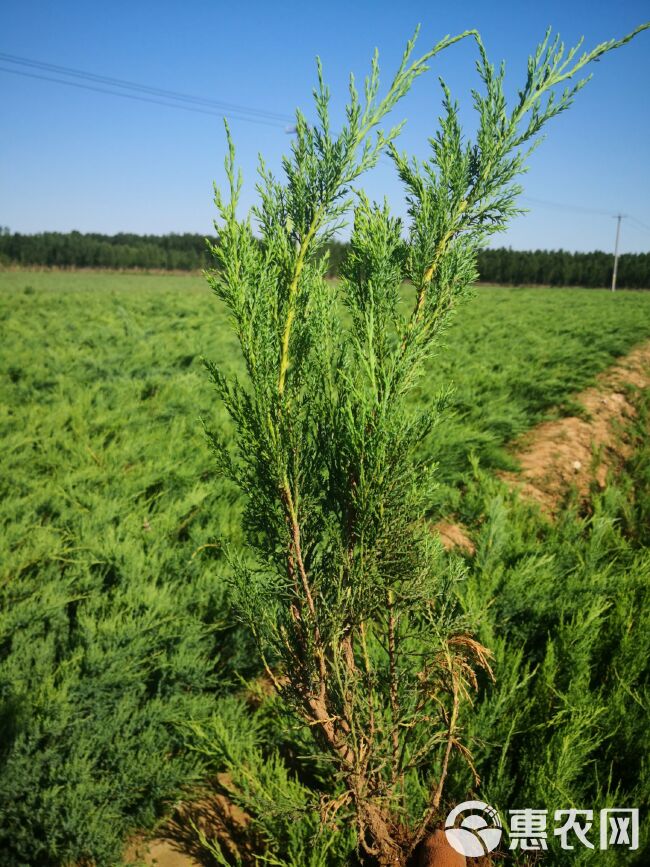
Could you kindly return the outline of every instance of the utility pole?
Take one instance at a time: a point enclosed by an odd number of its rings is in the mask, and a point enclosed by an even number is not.
[[[615,217],[617,220],[617,225],[614,256],[614,263],[611,290],[613,293],[616,289],[616,283],[618,263],[619,253],[619,244],[621,223],[622,219],[625,215],[619,214]]]

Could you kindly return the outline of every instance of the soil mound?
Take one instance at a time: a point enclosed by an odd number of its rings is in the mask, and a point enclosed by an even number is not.
[[[520,472],[501,473],[500,477],[519,490],[523,496],[538,502],[545,513],[551,517],[556,513],[569,489],[574,486],[580,497],[586,500],[593,483],[604,489],[609,471],[622,463],[630,455],[631,445],[625,434],[625,423],[635,415],[635,408],[629,394],[629,386],[644,389],[650,387],[650,343],[643,343],[598,376],[596,384],[575,396],[575,400],[584,408],[584,417],[572,416],[540,424],[512,444],[512,452],[521,465]],[[440,521],[432,527],[447,550],[462,549],[471,555],[476,550],[465,528],[450,521]]]
[[[547,514],[554,515],[569,487],[574,486],[582,498],[587,498],[592,482],[604,489],[609,470],[618,466],[630,455],[631,447],[624,433],[625,422],[635,415],[635,408],[629,396],[629,385],[639,388],[650,388],[650,343],[644,343],[598,377],[596,385],[578,394],[575,399],[585,408],[585,417],[572,416],[540,424],[513,444],[513,451],[521,466],[520,473],[505,473],[501,476],[510,484],[519,488],[524,496],[538,501]]]

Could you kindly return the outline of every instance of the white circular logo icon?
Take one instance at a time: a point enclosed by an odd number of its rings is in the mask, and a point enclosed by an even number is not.
[[[448,815],[445,824],[445,834],[450,845],[460,854],[470,857],[478,857],[483,856],[496,849],[502,836],[502,825],[497,812],[494,808],[481,801],[468,801],[458,805]]]

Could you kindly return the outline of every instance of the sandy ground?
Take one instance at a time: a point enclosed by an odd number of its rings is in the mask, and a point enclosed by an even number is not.
[[[520,474],[504,474],[503,478],[521,489],[523,495],[538,501],[544,511],[551,515],[555,513],[569,486],[575,486],[580,496],[586,499],[593,481],[604,489],[609,470],[615,468],[630,454],[631,447],[624,434],[625,423],[635,415],[634,405],[628,396],[626,386],[631,385],[640,388],[650,388],[650,343],[644,343],[598,377],[597,385],[580,393],[575,399],[587,410],[584,418],[568,417],[539,425],[514,444],[515,454],[521,465]]]
[[[520,473],[501,473],[502,478],[528,498],[539,503],[543,511],[551,517],[556,513],[569,488],[574,487],[580,496],[586,500],[593,483],[604,489],[608,473],[629,456],[631,447],[625,436],[624,429],[626,422],[635,415],[634,406],[628,395],[628,386],[650,388],[650,343],[643,343],[600,375],[595,385],[575,396],[575,400],[585,408],[584,417],[571,416],[538,425],[512,444],[513,455],[521,465]],[[474,546],[465,528],[450,521],[441,521],[435,525],[445,549],[462,548],[470,554],[474,553]]]

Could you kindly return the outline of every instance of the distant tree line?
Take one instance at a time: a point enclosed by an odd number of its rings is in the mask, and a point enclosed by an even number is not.
[[[489,283],[523,285],[578,286],[592,288],[611,286],[613,266],[613,254],[600,251],[584,253],[573,253],[561,250],[520,251],[504,248],[483,250],[479,255],[478,266],[481,281]],[[622,254],[618,260],[617,288],[650,288],[650,253]]]
[[[112,236],[96,233],[82,233],[75,231],[69,233],[47,232],[32,234],[10,233],[6,227],[0,227],[0,265],[73,268],[142,269],[180,270],[192,271],[207,267],[212,264],[207,241],[214,243],[216,239],[197,234],[140,235],[128,233],[120,233]],[[331,275],[337,274],[347,247],[345,243],[333,242],[329,246]]]
[[[142,235],[121,233],[112,236],[95,233],[84,234],[74,231],[69,233],[47,232],[35,234],[0,234],[0,262],[13,265],[76,268],[195,270],[206,266],[209,258],[205,236],[197,234]]]
[[[206,238],[199,234],[140,235],[127,233],[113,235],[73,232],[67,233],[47,232],[35,234],[10,233],[5,226],[0,231],[0,265],[75,268],[150,269],[194,271],[210,266],[211,262]],[[565,251],[522,251],[501,248],[481,250],[478,259],[478,269],[481,281],[494,284],[606,287],[611,283],[613,260],[612,254],[599,251],[585,253],[572,253]],[[650,253],[623,254],[619,261],[617,284],[619,288],[650,288]],[[348,249],[345,242],[331,242],[329,246],[329,274],[336,277]]]

